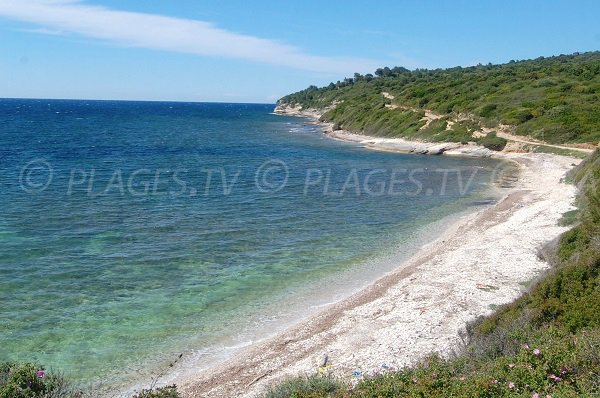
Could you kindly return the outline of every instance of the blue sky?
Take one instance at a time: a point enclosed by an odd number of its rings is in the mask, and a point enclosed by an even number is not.
[[[396,66],[433,68],[522,59],[600,49],[600,1],[312,1],[281,1],[121,0],[0,0],[0,97],[118,99],[240,102],[273,102],[281,96],[312,84],[321,85],[350,76],[355,72],[368,73],[380,66]]]

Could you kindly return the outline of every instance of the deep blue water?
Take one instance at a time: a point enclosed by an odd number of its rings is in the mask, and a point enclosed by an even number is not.
[[[236,345],[268,335],[313,307],[343,296],[351,279],[355,286],[386,271],[385,259],[397,261],[410,255],[433,220],[465,210],[484,196],[497,163],[490,160],[413,156],[370,151],[354,145],[328,140],[304,119],[271,115],[272,105],[234,104],[0,99],[0,360],[38,361],[47,367],[61,370],[76,381],[119,383],[147,377],[182,352],[202,363]]]

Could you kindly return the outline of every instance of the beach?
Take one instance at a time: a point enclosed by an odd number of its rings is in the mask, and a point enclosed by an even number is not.
[[[465,325],[479,316],[489,314],[498,306],[516,299],[549,265],[540,258],[539,249],[568,229],[557,225],[563,213],[573,209],[576,188],[563,182],[564,175],[580,160],[556,155],[512,152],[488,153],[475,146],[463,146],[443,149],[442,153],[466,156],[489,156],[513,162],[519,166],[519,179],[508,188],[503,188],[501,200],[485,209],[463,216],[447,228],[441,237],[420,249],[412,258],[356,294],[323,308],[317,313],[273,337],[250,346],[232,358],[199,374],[184,374],[176,381],[184,397],[259,397],[271,384],[288,377],[321,372],[356,381],[365,376],[397,369],[417,363],[431,353],[448,355],[459,347]],[[406,152],[405,148],[377,138],[353,135],[342,132],[331,138],[359,141],[372,149]]]
[[[10,189],[2,191],[3,202],[0,249],[6,258],[1,276],[5,322],[0,357],[27,361],[31,352],[47,368],[60,369],[72,383],[93,388],[96,396],[131,396],[134,390],[147,389],[156,377],[161,384],[173,383],[218,364],[355,293],[409,259],[421,246],[439,237],[445,224],[493,200],[487,188],[504,162],[488,159],[405,155],[363,149],[360,145],[343,143],[324,137],[319,126],[304,119],[271,115],[272,105],[115,101],[0,100],[1,109],[16,120],[16,135],[3,130],[11,168],[1,177]],[[48,140],[48,144],[21,151],[22,142]],[[30,130],[29,120],[38,120],[45,130]],[[177,113],[179,117],[155,119],[155,115]],[[84,165],[77,150],[87,147]],[[175,367],[168,366],[183,353]]]

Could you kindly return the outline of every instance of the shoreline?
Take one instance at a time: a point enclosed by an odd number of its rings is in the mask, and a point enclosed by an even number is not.
[[[326,136],[332,139],[360,144],[366,148],[374,150],[384,151],[408,154],[429,155],[439,155],[473,157],[496,157],[497,152],[476,144],[472,143],[463,144],[455,142],[442,142],[436,143],[407,140],[403,138],[386,138],[364,135],[341,129],[335,131],[333,123],[319,121],[323,112],[313,109],[302,110],[299,108],[287,107],[276,107],[273,114],[285,116],[301,117],[310,119],[316,125],[318,125]]]
[[[177,381],[183,397],[222,397],[226,396],[257,397],[271,384],[286,377],[320,372],[331,373],[339,377],[356,380],[365,375],[411,365],[433,352],[448,354],[460,343],[459,333],[469,321],[492,312],[494,307],[515,300],[524,290],[523,286],[550,266],[537,257],[538,248],[569,228],[556,225],[563,212],[573,209],[575,187],[562,183],[562,177],[578,159],[546,154],[498,153],[492,157],[518,163],[522,170],[515,187],[505,189],[505,196],[494,205],[462,217],[447,227],[440,237],[423,247],[394,269],[350,297],[316,310],[315,314],[268,339],[251,345],[230,359],[198,374],[181,376]],[[460,152],[444,152],[449,155],[474,156]]]

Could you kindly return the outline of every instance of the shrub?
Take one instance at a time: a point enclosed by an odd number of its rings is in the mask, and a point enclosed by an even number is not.
[[[481,145],[491,150],[499,151],[503,150],[507,143],[507,140],[503,138],[497,136],[495,132],[489,132],[486,136],[478,138],[477,142]]]
[[[157,388],[145,389],[134,395],[132,398],[178,398],[182,397],[178,393],[176,385],[172,385],[168,386],[162,387]]]
[[[304,377],[290,378],[270,388],[268,392],[264,396],[264,398],[301,398],[324,397],[329,397],[343,386],[341,382],[334,378],[327,376],[323,376],[316,374],[315,375]]]
[[[81,396],[73,391],[72,391],[65,381],[61,376],[47,372],[40,366],[30,363],[21,364],[11,363],[4,363],[0,365],[0,398],[67,398]]]
[[[479,114],[482,117],[488,117],[492,116],[497,108],[497,105],[495,104],[486,104],[480,109]]]

